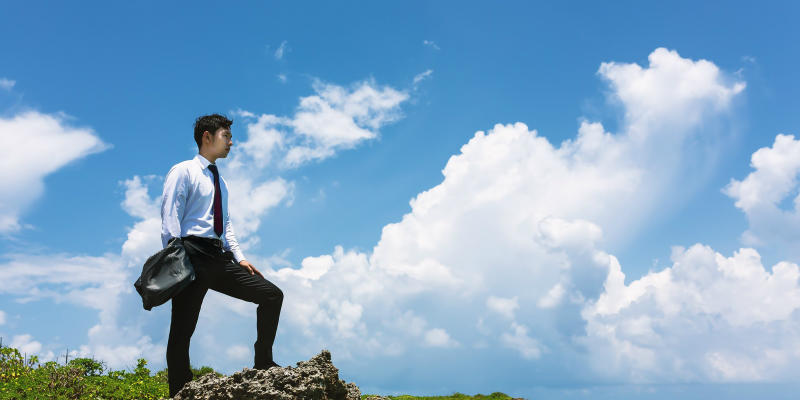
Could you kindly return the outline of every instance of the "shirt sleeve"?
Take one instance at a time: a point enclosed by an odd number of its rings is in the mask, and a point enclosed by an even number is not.
[[[184,168],[179,167],[175,165],[169,171],[165,179],[161,207],[161,217],[162,221],[161,230],[162,247],[166,248],[170,238],[181,238],[181,222],[183,218],[186,204],[186,195],[188,184],[188,171]]]
[[[224,233],[226,241],[226,245],[225,248],[233,253],[234,258],[237,263],[245,259],[244,255],[240,249],[238,242],[235,236],[234,230],[230,219],[230,215],[229,211],[226,211],[226,216],[225,231]]]
[[[223,199],[225,211],[224,228],[223,236],[225,237],[225,243],[224,248],[232,252],[235,260],[238,263],[245,259],[237,240],[235,234],[231,220],[229,209],[227,205],[227,198]],[[227,183],[224,178],[221,178],[221,185],[224,185],[226,193],[229,193],[227,189],[228,188]]]

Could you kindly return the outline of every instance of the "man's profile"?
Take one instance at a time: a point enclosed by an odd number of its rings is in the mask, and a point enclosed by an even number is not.
[[[215,163],[219,158],[226,158],[232,145],[231,120],[219,114],[201,116],[195,121],[194,136],[199,152],[193,159],[180,162],[171,168],[165,179],[161,208],[162,225],[161,236],[164,248],[173,237],[183,241],[186,253],[194,267],[197,279],[171,299],[171,322],[166,355],[170,398],[174,396],[192,377],[189,359],[189,343],[196,326],[203,298],[209,288],[233,297],[258,304],[257,313],[257,339],[255,343],[254,369],[267,369],[277,365],[273,360],[272,347],[276,334],[283,297],[282,291],[266,279],[244,256],[236,239],[228,210],[228,188]]]

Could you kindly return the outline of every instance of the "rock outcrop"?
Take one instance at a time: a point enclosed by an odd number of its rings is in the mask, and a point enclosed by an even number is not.
[[[212,374],[208,374],[188,383],[184,387],[173,399],[177,400],[199,399],[206,400],[228,399],[245,400],[296,400],[300,399],[315,400],[360,400],[360,389],[353,383],[347,383],[338,378],[338,370],[331,361],[330,351],[324,350],[319,354],[304,362],[298,362],[296,367],[274,367],[267,370],[258,370],[246,368],[229,376],[217,377]]]

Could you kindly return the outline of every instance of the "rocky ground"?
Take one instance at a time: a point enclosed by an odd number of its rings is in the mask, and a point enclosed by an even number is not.
[[[353,383],[348,383],[338,378],[338,370],[331,361],[330,351],[324,350],[307,361],[298,362],[296,367],[275,367],[265,371],[246,368],[229,376],[217,377],[212,374],[208,374],[188,383],[184,387],[173,399],[178,400],[196,399],[201,400],[233,399],[240,400],[295,400],[299,399],[316,400],[360,400],[360,389]]]

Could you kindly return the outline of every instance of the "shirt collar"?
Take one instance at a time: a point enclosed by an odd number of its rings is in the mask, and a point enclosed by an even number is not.
[[[199,163],[202,168],[205,169],[211,164],[211,162],[205,158],[205,157],[198,153],[194,158],[195,161]]]

